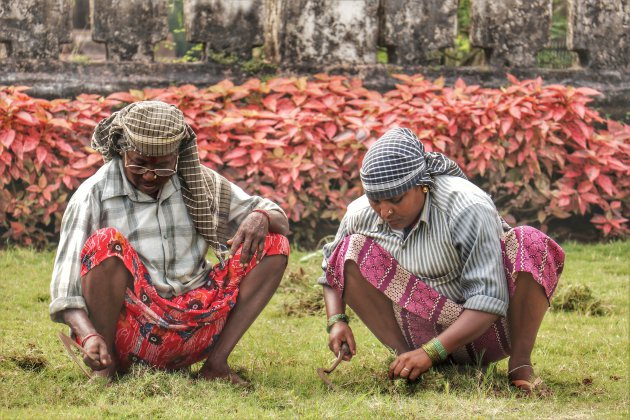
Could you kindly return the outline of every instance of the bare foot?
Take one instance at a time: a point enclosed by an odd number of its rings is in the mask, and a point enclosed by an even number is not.
[[[92,371],[92,375],[89,381],[103,381],[107,386],[111,386],[113,384],[117,371],[116,367],[112,367],[97,371]]]
[[[206,380],[218,380],[227,381],[234,385],[242,387],[249,387],[251,383],[243,379],[238,375],[231,370],[227,363],[223,365],[218,367],[210,366],[207,361],[203,366],[199,372],[199,377],[200,377]]]

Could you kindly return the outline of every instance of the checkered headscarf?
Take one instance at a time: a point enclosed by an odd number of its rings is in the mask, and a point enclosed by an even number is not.
[[[147,156],[162,156],[176,152],[179,154],[178,175],[181,181],[184,201],[197,230],[216,252],[221,252],[222,245],[228,240],[227,224],[231,195],[231,190],[227,180],[209,168],[201,165],[197,151],[196,135],[190,126],[185,122],[183,113],[176,107],[159,101],[145,101],[130,104],[99,123],[94,131],[91,144],[93,148],[102,154],[105,162],[122,153],[131,150]]]
[[[467,179],[458,165],[439,152],[424,152],[424,146],[413,132],[406,128],[395,128],[388,131],[373,144],[365,155],[360,172],[361,180],[365,193],[369,199],[376,200],[388,199],[402,194],[417,185],[425,185],[432,189],[434,185],[433,177],[439,175],[450,175],[457,176]]]

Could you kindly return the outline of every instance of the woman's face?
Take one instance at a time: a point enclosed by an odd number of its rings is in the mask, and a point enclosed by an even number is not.
[[[416,223],[424,206],[425,200],[425,194],[422,190],[422,186],[415,186],[408,191],[398,196],[385,200],[369,200],[370,204],[373,209],[379,216],[383,220],[393,229],[400,230],[411,226]]]
[[[123,154],[124,170],[125,175],[132,185],[139,190],[152,197],[156,198],[163,185],[166,184],[172,175],[162,176],[158,176],[153,170],[159,169],[176,170],[177,160],[177,153],[156,157],[146,156],[134,151],[128,151]],[[136,173],[142,171],[137,167],[142,167],[150,170],[143,174]]]

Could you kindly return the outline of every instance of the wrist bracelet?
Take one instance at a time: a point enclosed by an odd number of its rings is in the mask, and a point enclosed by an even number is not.
[[[83,347],[85,346],[85,342],[87,342],[87,340],[93,337],[100,337],[104,342],[105,340],[105,338],[100,334],[96,332],[92,333],[90,333],[85,336],[81,341],[81,347]]]
[[[442,362],[448,358],[448,354],[446,350],[437,338],[434,338],[429,341],[420,347],[425,351],[425,352],[434,364],[435,363]]]
[[[348,316],[344,313],[339,313],[341,314],[336,314],[329,317],[327,323],[326,331],[329,333],[333,325],[338,322],[343,322],[347,324],[349,324],[350,320]]]
[[[268,228],[271,224],[271,221],[270,216],[268,211],[261,209],[255,209],[251,211],[253,212],[252,213],[256,212],[262,214],[266,217],[268,224]]]

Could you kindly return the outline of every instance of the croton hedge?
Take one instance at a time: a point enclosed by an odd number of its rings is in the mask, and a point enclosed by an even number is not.
[[[284,208],[292,221],[296,240],[313,239],[322,232],[321,226],[334,224],[343,214],[349,201],[361,194],[358,172],[365,150],[390,127],[408,126],[418,134],[428,150],[444,152],[456,160],[470,177],[492,195],[505,216],[519,223],[530,223],[546,229],[560,219],[576,218],[588,221],[604,236],[626,236],[630,231],[625,215],[630,214],[630,127],[603,118],[586,104],[598,93],[592,89],[543,84],[541,79],[520,81],[509,75],[505,88],[493,89],[458,82],[448,87],[441,78],[430,82],[421,76],[398,75],[399,85],[384,94],[364,88],[360,80],[340,76],[316,75],[310,78],[275,78],[265,81],[252,79],[239,86],[227,81],[203,89],[187,86],[114,93],[108,96],[82,95],[73,100],[41,100],[26,95],[27,87],[0,87],[0,235],[5,242],[39,246],[56,237],[68,196],[103,163],[99,155],[89,148],[91,133],[97,122],[125,104],[138,100],[157,99],[177,105],[197,133],[201,160],[250,192],[272,198]]]

